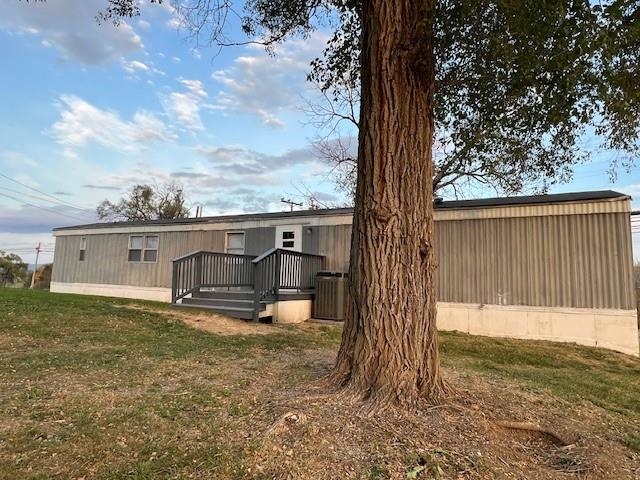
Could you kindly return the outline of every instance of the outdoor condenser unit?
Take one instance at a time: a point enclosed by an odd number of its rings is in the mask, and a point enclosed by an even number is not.
[[[344,320],[347,298],[347,274],[335,272],[319,272],[316,279],[316,293],[314,303],[314,318],[340,321]]]

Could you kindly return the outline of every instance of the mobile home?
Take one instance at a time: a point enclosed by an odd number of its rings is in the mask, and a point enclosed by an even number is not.
[[[634,288],[630,222],[631,198],[613,190],[564,194],[440,202],[435,204],[435,227],[438,264],[438,328],[476,334],[562,341],[605,347],[638,356],[638,329]],[[318,271],[348,272],[352,209],[330,209],[137,222],[99,223],[54,229],[56,241],[51,291],[157,300],[186,305],[212,306],[220,311],[244,318],[270,316],[276,321],[295,321],[310,318]]]

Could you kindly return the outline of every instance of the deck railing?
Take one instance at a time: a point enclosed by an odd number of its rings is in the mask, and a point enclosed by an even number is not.
[[[197,251],[173,260],[172,293],[172,304],[190,294],[194,294],[202,288],[231,287],[251,287],[254,291],[254,317],[258,313],[261,302],[277,302],[280,290],[312,291],[315,287],[317,273],[323,269],[325,257],[282,249],[273,248],[258,257],[205,251]]]
[[[249,255],[240,255],[206,251],[197,251],[173,260],[172,289],[172,303],[202,288],[221,287],[253,287],[253,267],[252,260],[256,257]]]
[[[254,317],[256,316],[261,302],[266,301],[277,301],[280,290],[310,291],[315,288],[315,281],[317,273],[323,269],[324,257],[316,255],[275,248],[266,252],[252,261],[254,268]]]

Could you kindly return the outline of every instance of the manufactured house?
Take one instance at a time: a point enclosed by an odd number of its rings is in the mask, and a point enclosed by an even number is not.
[[[630,222],[631,198],[611,190],[565,194],[437,202],[435,206],[435,227],[438,264],[438,328],[445,330],[457,330],[474,334],[563,341],[608,348],[635,355],[639,354]],[[241,318],[271,317],[275,321],[301,321],[311,317],[318,271],[348,272],[352,209],[315,210],[136,222],[99,223],[54,229],[56,243],[51,291],[167,301],[186,306],[206,307]]]

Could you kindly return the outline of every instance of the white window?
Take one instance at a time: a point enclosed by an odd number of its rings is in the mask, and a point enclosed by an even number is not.
[[[86,252],[86,245],[87,241],[86,237],[81,237],[80,242],[80,249],[79,258],[80,262],[85,260]]]
[[[133,262],[156,262],[159,242],[159,238],[158,235],[130,235],[129,240],[128,261]]]
[[[245,253],[245,232],[226,232],[226,253],[242,255]]]

